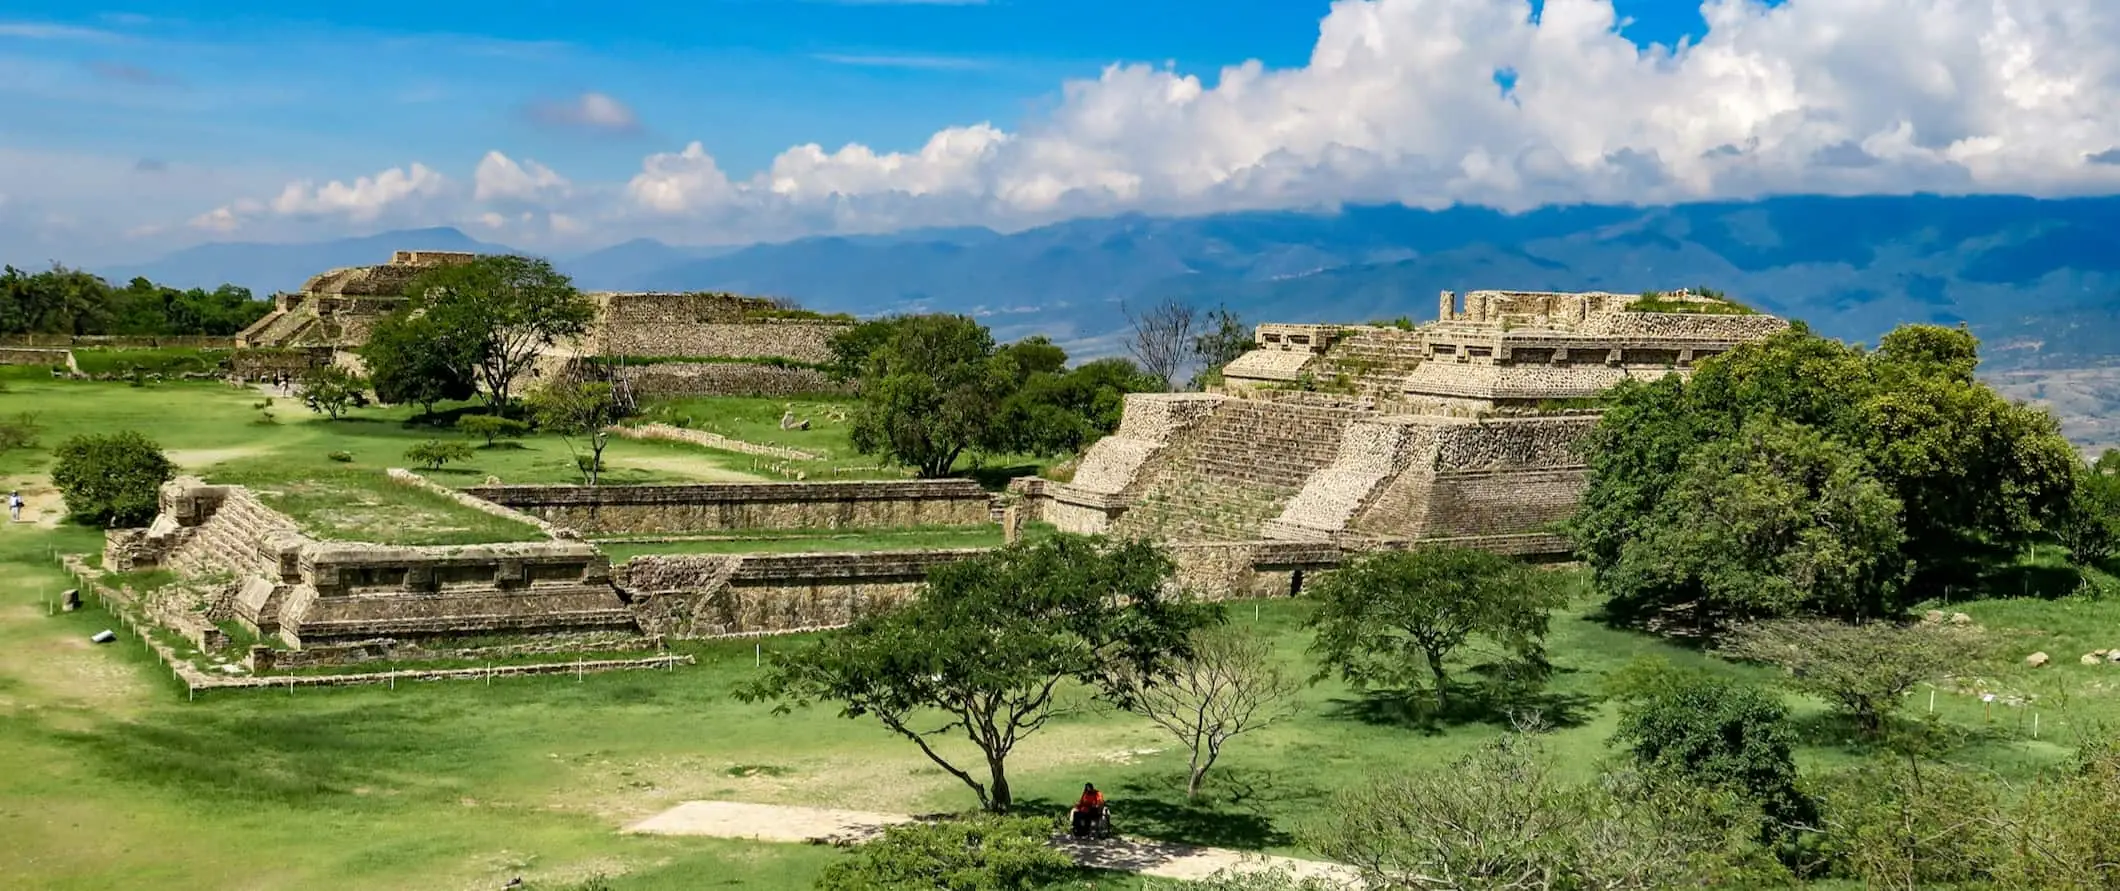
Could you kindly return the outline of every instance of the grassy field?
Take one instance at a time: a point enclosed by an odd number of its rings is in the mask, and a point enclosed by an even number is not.
[[[868,476],[904,476],[903,470],[876,466],[876,458],[858,455],[850,442],[849,424],[856,402],[850,397],[812,396],[780,399],[720,397],[659,400],[643,409],[641,420],[710,432],[737,439],[796,448],[820,456],[820,461],[768,462],[807,472],[810,479],[838,479]],[[966,454],[959,458],[954,472],[972,477],[997,490],[1012,477],[1032,474],[1053,461],[1049,456]],[[808,430],[781,430],[780,420],[786,412],[811,423]]]
[[[48,554],[97,550],[95,530],[0,523],[0,839],[0,887],[69,889],[494,888],[520,874],[536,889],[568,888],[601,873],[614,889],[800,889],[843,853],[823,847],[625,836],[619,828],[684,800],[714,798],[897,811],[954,811],[972,806],[970,793],[878,725],[819,707],[778,716],[730,695],[764,654],[802,645],[803,637],[677,645],[699,663],[669,671],[294,691],[216,691],[191,701],[134,645],[92,646],[87,637],[116,623],[94,610],[49,616],[47,604],[66,583]],[[1303,853],[1303,829],[1325,813],[1335,793],[1382,771],[1439,765],[1501,732],[1512,710],[1535,709],[1556,727],[1548,743],[1567,772],[1586,779],[1599,771],[1616,718],[1601,689],[1607,675],[1644,654],[1764,683],[1772,676],[1657,638],[1601,625],[1582,599],[1553,623],[1554,682],[1537,696],[1509,702],[1472,700],[1443,718],[1411,719],[1395,700],[1362,695],[1329,678],[1303,689],[1296,717],[1232,743],[1198,803],[1183,800],[1183,754],[1143,718],[1084,706],[1026,740],[1011,761],[1018,796],[1032,812],[1059,812],[1084,781],[1108,790],[1123,832],[1258,850]],[[393,412],[363,411],[358,421],[325,422],[286,406],[277,425],[250,425],[257,393],[204,384],[143,387],[18,379],[0,397],[7,410],[44,413],[47,447],[71,432],[139,428],[162,440],[185,465],[225,478],[311,482],[375,470],[430,433],[404,430]],[[2006,659],[1977,684],[1935,693],[1935,710],[1964,737],[1950,756],[2019,778],[2066,755],[2073,734],[2100,721],[2120,723],[2120,667],[2078,665],[2081,652],[2120,645],[2120,603],[2028,598],[1952,602],[2006,644]],[[1266,633],[1289,670],[1310,674],[1305,600],[1232,603],[1231,620]],[[523,448],[481,451],[472,468],[438,478],[564,479],[563,446],[534,439]],[[1806,770],[1849,763],[1863,754],[1820,703],[1794,698]],[[616,442],[613,457],[641,474],[723,473],[698,451]],[[2060,594],[2073,584],[2050,551],[1993,584],[1997,592]],[[18,452],[0,458],[0,470],[20,478],[45,462]],[[1979,692],[2029,699],[2026,706],[1982,705]],[[2052,667],[2029,670],[2020,659],[2036,649],[2053,655]],[[1131,878],[1102,878],[1095,888],[1134,888]],[[1919,690],[1908,709],[1925,713],[1930,691]],[[357,456],[350,465],[324,457],[341,448]],[[775,539],[808,549],[811,535]]]
[[[648,542],[617,540],[598,541],[598,546],[616,563],[634,556],[655,554],[779,553],[861,551],[905,549],[1000,547],[1004,536],[997,526],[972,527],[931,527],[877,530],[788,530],[708,536],[694,536],[679,540]],[[1053,534],[1053,527],[1045,524],[1026,524],[1023,532],[1025,539],[1036,539]]]

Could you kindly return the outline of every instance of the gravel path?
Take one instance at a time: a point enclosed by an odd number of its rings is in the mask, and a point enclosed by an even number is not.
[[[859,841],[879,835],[885,826],[916,821],[920,818],[904,815],[724,801],[691,801],[624,828],[629,833],[700,836],[782,842],[799,842],[828,840]],[[1358,879],[1353,869],[1336,864],[1230,850],[1137,839],[1081,840],[1061,836],[1054,843],[1084,866],[1180,880],[1202,880],[1221,870],[1243,872],[1281,867],[1301,877],[1315,877],[1352,884]]]

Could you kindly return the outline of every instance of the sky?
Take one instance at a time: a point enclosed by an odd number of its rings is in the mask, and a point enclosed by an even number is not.
[[[684,0],[680,2],[185,0],[102,9],[80,0],[13,0],[0,10],[0,261],[89,265],[133,261],[205,241],[302,241],[440,224],[511,246],[564,253],[646,236],[681,244],[722,244],[933,226],[1024,228],[1075,216],[1327,208],[1341,203],[1478,204],[1516,211],[1551,203],[1657,203],[1798,193],[1990,192],[2065,195],[2120,192],[2120,3],[2113,0],[939,0]]]

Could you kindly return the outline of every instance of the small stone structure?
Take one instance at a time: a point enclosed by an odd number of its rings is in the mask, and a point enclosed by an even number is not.
[[[1655,295],[1658,308],[1702,310],[1649,312],[1630,309],[1642,297],[1604,293],[1474,291],[1462,298],[1443,292],[1437,322],[1417,327],[1267,324],[1256,329],[1256,347],[1227,366],[1219,393],[1129,395],[1120,428],[1091,447],[1070,482],[1028,481],[1017,486],[1036,515],[1064,530],[1143,536],[1174,542],[1316,542],[1357,549],[1451,542],[1525,555],[1559,555],[1569,548],[1555,527],[1572,513],[1587,475],[1579,444],[1597,420],[1594,398],[1619,382],[1687,373],[1698,361],[1785,329],[1786,322],[1683,291]]]
[[[850,325],[844,319],[808,313],[775,300],[719,293],[597,293],[588,295],[598,309],[592,331],[575,342],[557,345],[539,358],[538,373],[548,375],[568,371],[603,378],[621,380],[638,396],[787,395],[842,392],[845,386],[828,380],[815,366],[831,361],[829,339]],[[329,270],[311,278],[296,292],[276,295],[273,310],[236,336],[238,370],[245,369],[244,353],[269,348],[284,355],[292,348],[324,350],[326,360],[359,369],[355,349],[364,343],[376,322],[403,305],[412,281],[429,269],[472,262],[476,253],[398,250],[387,264]],[[627,358],[703,358],[719,362],[633,364],[595,361]]]
[[[465,493],[591,535],[681,533],[769,529],[827,529],[986,525],[991,522],[991,497],[971,479],[933,480],[692,484],[591,487],[516,485],[470,487]]]

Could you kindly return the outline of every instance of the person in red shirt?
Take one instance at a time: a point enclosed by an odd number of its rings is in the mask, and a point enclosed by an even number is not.
[[[1087,835],[1097,823],[1105,807],[1105,797],[1091,784],[1086,783],[1083,792],[1072,813],[1072,828],[1075,835]]]

